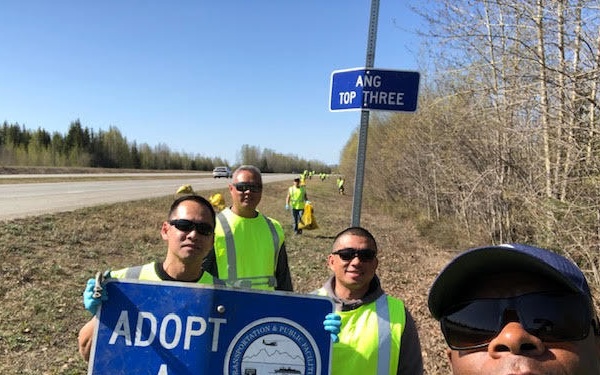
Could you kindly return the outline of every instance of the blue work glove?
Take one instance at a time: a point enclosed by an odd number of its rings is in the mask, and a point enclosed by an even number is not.
[[[323,323],[324,329],[330,333],[331,339],[336,344],[339,340],[338,334],[340,333],[341,323],[341,316],[335,312],[327,314]]]
[[[289,210],[290,207],[289,204],[286,204],[285,206],[285,210]]]
[[[96,285],[96,278],[90,278],[87,282],[85,290],[83,294],[83,301],[85,309],[93,315],[95,315],[98,308],[102,302],[108,300],[108,296],[106,291],[104,289],[100,290],[94,290]],[[100,293],[100,297],[94,297],[94,293]]]

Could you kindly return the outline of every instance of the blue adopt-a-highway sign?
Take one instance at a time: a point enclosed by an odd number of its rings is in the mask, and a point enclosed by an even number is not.
[[[360,68],[334,71],[331,76],[330,97],[330,111],[359,110],[378,110],[412,112],[416,112],[420,74],[416,72],[393,70],[388,70]]]
[[[331,344],[330,335],[323,328],[323,320],[326,314],[334,310],[333,302],[326,297],[280,292],[254,291],[230,288],[207,287],[192,283],[168,282],[160,283],[130,280],[110,281],[105,285],[109,298],[101,307],[87,374],[142,374],[173,375],[177,374],[234,375],[284,374],[329,375]]]

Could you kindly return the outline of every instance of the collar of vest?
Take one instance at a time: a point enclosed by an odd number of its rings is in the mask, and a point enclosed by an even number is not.
[[[336,305],[336,310],[343,311],[350,311],[358,308],[365,304],[373,302],[383,294],[385,293],[381,287],[379,278],[375,275],[370,284],[367,293],[363,297],[359,299],[347,300],[340,298],[335,294],[334,290],[335,277],[331,276],[324,285],[324,288],[329,296],[333,299]]]

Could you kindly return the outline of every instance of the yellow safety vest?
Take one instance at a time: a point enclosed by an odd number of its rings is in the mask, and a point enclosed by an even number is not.
[[[305,200],[304,201],[305,193],[305,188],[301,186],[297,187],[294,185],[289,188],[290,202],[293,209],[300,210],[304,208]]]
[[[276,286],[275,272],[277,264],[279,252],[284,240],[284,232],[279,222],[260,213],[254,218],[244,218],[233,213],[229,207],[218,214],[215,234],[214,247],[219,278],[230,286],[266,290],[274,290]]]
[[[120,279],[133,279],[149,281],[163,281],[156,272],[155,265],[156,262],[152,262],[141,266],[136,266],[113,271],[110,271],[110,277]],[[196,282],[199,284],[206,284],[210,285],[223,283],[218,279],[214,278],[209,272],[203,272],[202,277]]]
[[[398,364],[401,342],[401,338],[406,322],[405,310],[403,301],[384,294],[375,301],[364,305],[354,310],[346,311],[337,311],[342,320],[339,342],[333,344],[333,349],[331,367],[331,375],[346,375],[350,374],[373,375],[402,375],[397,373]],[[328,295],[322,287],[317,293],[321,295]]]

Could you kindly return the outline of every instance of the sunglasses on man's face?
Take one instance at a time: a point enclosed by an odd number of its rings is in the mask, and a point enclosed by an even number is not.
[[[177,229],[183,232],[190,232],[195,229],[197,233],[201,235],[208,236],[214,233],[214,228],[210,224],[202,222],[195,222],[190,220],[184,219],[175,219],[169,221],[169,224],[173,226]]]
[[[376,256],[376,251],[371,249],[362,249],[362,250],[350,248],[343,249],[332,252],[332,254],[337,255],[344,261],[350,261],[356,257],[358,257],[360,261],[365,262],[369,262],[373,260]]]
[[[262,190],[262,185],[257,184],[245,183],[243,182],[239,182],[234,184],[233,185],[238,192],[243,192],[247,191],[254,192],[261,192]]]
[[[592,321],[592,311],[591,304],[588,298],[580,294],[564,292],[538,292],[510,298],[478,299],[459,304],[450,309],[450,313],[443,316],[440,320],[442,332],[450,348],[456,350],[464,350],[482,348],[488,345],[500,332],[507,323],[517,320],[527,332],[545,342],[554,342],[577,341],[587,337]]]

